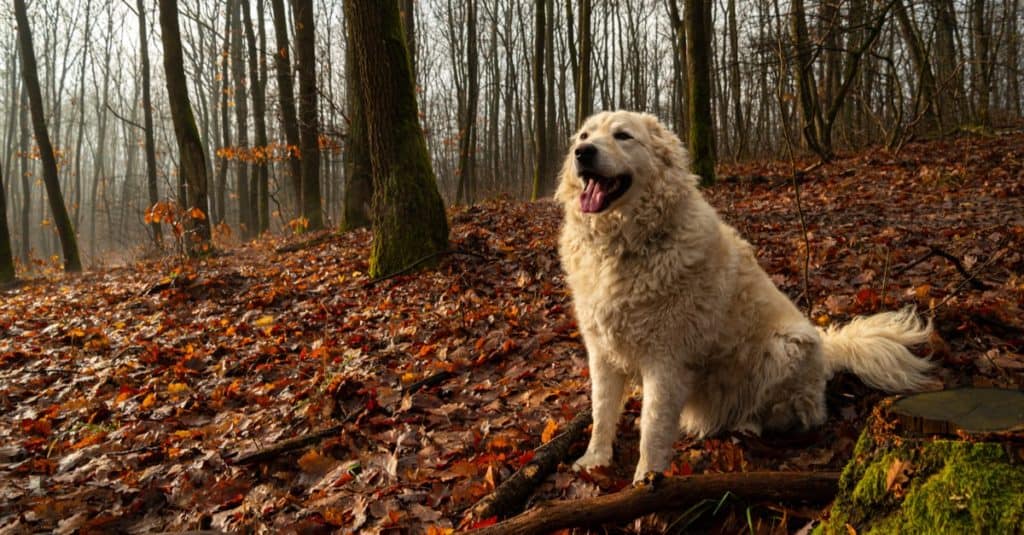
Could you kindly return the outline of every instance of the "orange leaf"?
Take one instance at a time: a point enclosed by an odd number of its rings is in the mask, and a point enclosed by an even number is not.
[[[542,440],[542,443],[548,443],[553,438],[559,427],[556,421],[549,418],[541,436]]]

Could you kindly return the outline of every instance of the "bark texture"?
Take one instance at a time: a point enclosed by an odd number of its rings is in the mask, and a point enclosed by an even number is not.
[[[688,91],[689,133],[688,138],[692,161],[693,171],[701,177],[701,184],[706,186],[715,183],[715,160],[714,121],[711,109],[711,79],[710,75],[711,35],[710,13],[712,6],[710,0],[685,0],[685,20]]]
[[[374,236],[370,261],[370,276],[377,277],[397,271],[447,248],[448,228],[443,202],[439,194],[424,137],[418,119],[418,111],[405,40],[397,6],[393,1],[380,5],[354,0],[345,0],[346,18],[352,26],[352,35],[364,93],[367,128],[374,180],[373,224]]]
[[[345,172],[346,186],[344,195],[344,214],[343,229],[349,230],[371,226],[373,187],[372,165],[369,152],[362,86],[359,80],[360,75],[351,30],[352,26],[348,23],[347,28],[348,45],[346,49],[347,97],[349,113],[349,129],[346,141],[345,162]]]

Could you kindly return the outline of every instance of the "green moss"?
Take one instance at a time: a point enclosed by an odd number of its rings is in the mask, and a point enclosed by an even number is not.
[[[837,498],[828,520],[815,532],[826,534],[846,534],[848,524],[861,533],[897,534],[902,533],[1019,533],[1024,522],[1024,466],[1010,464],[1001,444],[942,440],[928,442],[906,441],[901,444],[877,443],[866,430],[858,441],[854,457],[844,470]],[[886,489],[888,471],[895,461],[909,461],[913,472],[900,497],[893,489]]]

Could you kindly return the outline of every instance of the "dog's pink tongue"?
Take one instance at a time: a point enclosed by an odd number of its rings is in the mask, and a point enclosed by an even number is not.
[[[587,213],[594,213],[598,212],[602,209],[606,195],[606,192],[601,188],[598,180],[588,180],[584,190],[580,195],[580,207],[582,212]]]

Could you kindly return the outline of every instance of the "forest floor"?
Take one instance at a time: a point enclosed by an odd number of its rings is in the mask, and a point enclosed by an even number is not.
[[[461,523],[464,511],[530,459],[533,450],[589,405],[586,359],[555,250],[560,211],[550,200],[533,204],[498,200],[450,211],[452,249],[436,269],[371,282],[366,275],[369,232],[354,231],[288,254],[275,251],[284,242],[267,238],[194,264],[171,259],[69,276],[51,276],[0,291],[0,533],[142,532],[205,529],[266,532],[399,531],[446,533]],[[910,144],[895,156],[879,150],[860,153],[817,168],[805,176],[800,188],[810,250],[807,284],[811,319],[821,325],[910,304],[932,317],[938,332],[930,347],[918,350],[939,362],[944,384],[1024,387],[1024,133]],[[673,472],[694,473],[758,470],[837,470],[849,459],[859,428],[882,394],[843,374],[828,383],[829,422],[817,431],[763,436],[728,435],[706,440],[679,439]],[[795,299],[804,292],[804,245],[788,163],[725,166],[723,181],[706,193],[722,215],[756,245],[760,261],[778,285]],[[626,487],[637,456],[639,402],[628,402],[612,469],[580,476],[564,465],[535,492],[534,500],[593,496]],[[757,527],[762,532],[797,530],[824,509],[770,504],[737,504],[699,517],[701,530],[731,532]],[[343,429],[307,447],[252,464],[233,463],[238,453],[340,423]],[[450,376],[410,394],[410,385],[445,370]]]

